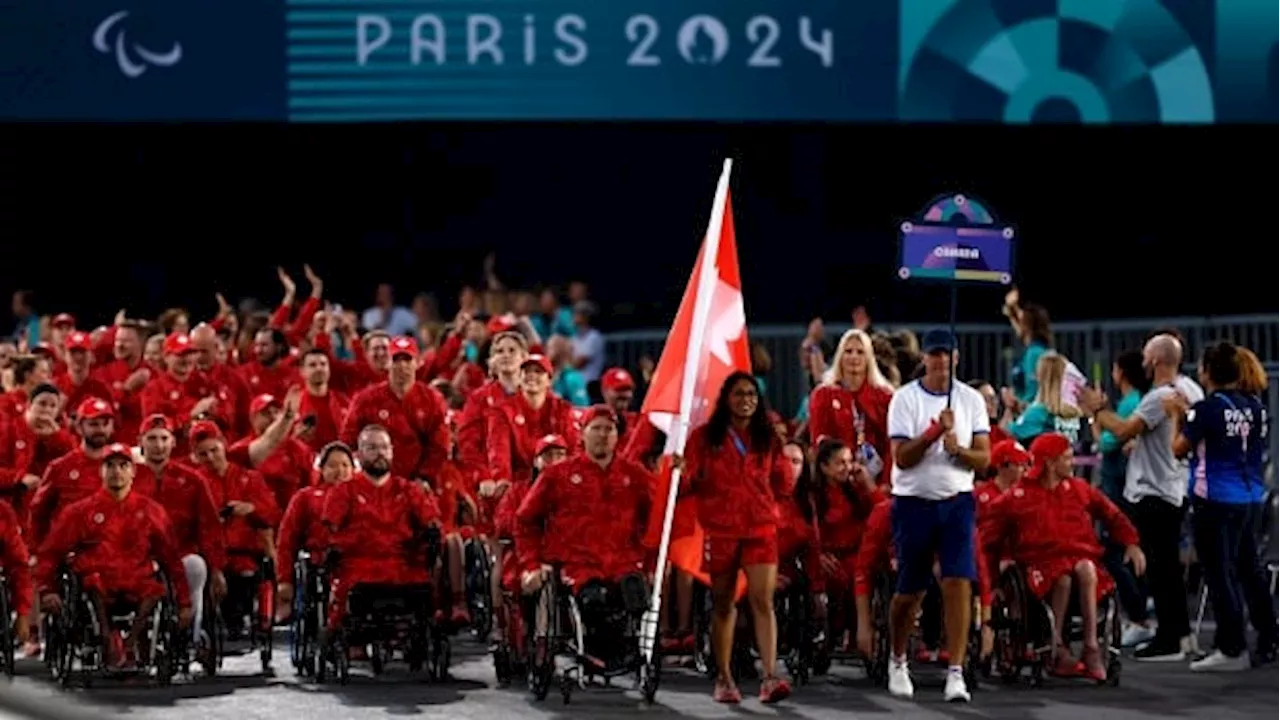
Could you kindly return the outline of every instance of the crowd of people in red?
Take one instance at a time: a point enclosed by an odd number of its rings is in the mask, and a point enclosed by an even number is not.
[[[112,325],[86,332],[66,313],[51,318],[48,338],[5,358],[8,385],[0,403],[0,548],[28,654],[38,654],[34,617],[61,607],[54,575],[69,553],[91,591],[153,604],[161,594],[151,566],[156,562],[176,584],[184,623],[200,622],[206,583],[218,600],[265,555],[287,570],[300,550],[337,553],[329,624],[340,625],[349,588],[362,583],[424,583],[443,572],[452,595],[439,599],[437,621],[461,627],[471,620],[461,568],[465,542],[484,543],[493,558],[494,644],[504,643],[523,621],[511,598],[536,592],[556,566],[569,587],[654,573],[654,547],[646,536],[665,438],[633,410],[637,384],[626,367],[599,373],[600,404],[578,407],[552,390],[557,371],[532,323],[518,316],[459,313],[435,346],[424,350],[417,338],[376,329],[359,334],[356,322],[325,302],[322,280],[306,267],[311,292],[298,304],[292,279],[281,272],[287,294],[277,310],[245,340],[244,327],[257,324],[221,302],[218,316],[190,327],[186,316],[168,317],[166,330],[152,335],[122,312]],[[1139,576],[1146,565],[1136,528],[1106,495],[1073,474],[1073,443],[1059,432],[1041,432],[1025,447],[1001,432],[999,418],[979,390],[953,381],[955,339],[925,336],[911,382],[887,380],[871,334],[856,328],[843,336],[811,397],[803,435],[765,407],[758,378],[739,372],[725,382],[709,422],[694,431],[675,465],[683,470],[682,497],[694,499],[706,542],[705,572],[710,576],[717,701],[741,700],[732,670],[739,571],[746,575],[746,602],[763,667],[760,699],[776,703],[792,691],[777,670],[777,631],[772,603],[780,576],[802,567],[822,614],[830,608],[831,647],[870,654],[873,636],[868,598],[873,576],[899,564],[910,474],[945,467],[956,494],[973,496],[962,558],[934,545],[924,560],[941,562],[943,632],[923,641],[920,658],[963,666],[970,619],[955,609],[959,579],[975,583],[984,608],[991,605],[992,578],[1012,562],[1026,569],[1030,591],[1050,604],[1060,632],[1074,586],[1087,632],[1079,661],[1064,644],[1055,648],[1054,673],[1103,681],[1108,671],[1096,639],[1097,600],[1112,590],[1094,520],[1101,521]],[[675,614],[664,620],[663,649],[678,654],[694,644],[690,576],[673,572]],[[902,656],[925,588],[900,584],[894,612],[894,663]],[[950,399],[941,411],[908,409],[907,390]],[[296,591],[287,572],[280,573],[277,599],[282,617],[290,613]],[[442,537],[439,568],[427,567],[432,533]],[[121,646],[111,654],[115,665],[130,663],[140,649]],[[948,679],[947,699],[968,700],[968,692]],[[889,679],[891,691],[911,695],[900,674]],[[923,493],[923,503],[952,502]]]

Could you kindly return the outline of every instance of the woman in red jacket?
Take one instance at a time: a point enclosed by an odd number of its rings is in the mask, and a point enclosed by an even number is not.
[[[823,383],[811,393],[809,431],[816,445],[818,438],[827,437],[838,439],[858,454],[862,464],[868,468],[880,484],[888,484],[890,469],[887,426],[888,406],[894,389],[881,373],[875,361],[870,337],[863,331],[855,329],[844,333],[836,350],[832,365],[825,373]]]
[[[698,518],[706,534],[705,567],[711,578],[713,602],[712,635],[718,672],[713,696],[717,702],[735,704],[742,700],[730,670],[736,619],[737,580],[740,570],[746,574],[748,595],[758,651],[765,671],[759,694],[762,702],[775,703],[790,695],[790,686],[776,675],[777,634],[773,603],[777,577],[778,549],[776,499],[793,483],[793,472],[782,449],[781,441],[770,425],[756,379],[746,372],[735,372],[724,382],[709,422],[690,433],[683,458],[675,461],[685,469],[685,491],[697,498]]]

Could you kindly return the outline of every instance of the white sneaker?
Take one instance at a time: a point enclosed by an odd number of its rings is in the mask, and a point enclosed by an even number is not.
[[[1190,663],[1190,670],[1194,672],[1242,672],[1250,669],[1250,660],[1248,654],[1243,651],[1238,657],[1230,657],[1215,649],[1213,653],[1200,660]]]
[[[1155,628],[1150,626],[1142,625],[1135,623],[1126,623],[1122,636],[1121,646],[1127,648],[1137,646],[1150,641],[1155,638]]]
[[[888,676],[888,690],[892,696],[907,699],[913,698],[914,688],[907,663],[891,658]]]
[[[950,669],[947,674],[944,689],[944,700],[947,702],[970,702],[971,695],[966,685],[962,670],[958,669]]]

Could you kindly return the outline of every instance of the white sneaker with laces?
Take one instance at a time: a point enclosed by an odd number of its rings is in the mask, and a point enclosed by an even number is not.
[[[891,659],[888,676],[888,690],[892,696],[907,699],[913,698],[914,688],[907,663],[896,659]]]
[[[944,700],[947,702],[961,702],[968,703],[971,699],[971,695],[968,689],[963,675],[963,671],[959,669],[952,669],[948,671],[944,688]]]
[[[1126,623],[1123,633],[1121,642],[1121,646],[1127,648],[1136,647],[1152,640],[1155,636],[1155,631],[1154,627],[1133,623]]]
[[[1250,660],[1248,654],[1244,652],[1236,657],[1225,656],[1219,649],[1202,659],[1191,663],[1189,668],[1193,672],[1242,672],[1250,669]]]

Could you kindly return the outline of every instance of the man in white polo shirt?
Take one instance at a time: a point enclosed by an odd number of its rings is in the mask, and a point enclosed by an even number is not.
[[[974,471],[986,469],[989,459],[989,419],[982,394],[962,382],[953,383],[951,378],[958,355],[953,334],[945,329],[926,332],[922,342],[925,375],[896,391],[889,405],[888,426],[892,450],[893,533],[898,565],[898,585],[890,610],[892,655],[889,672],[889,692],[898,697],[911,697],[914,691],[906,657],[907,646],[924,594],[934,580],[933,569],[936,558],[940,569],[947,648],[951,658],[943,695],[948,702],[966,702],[971,698],[963,676],[972,602],[972,583],[976,578],[975,541]]]

